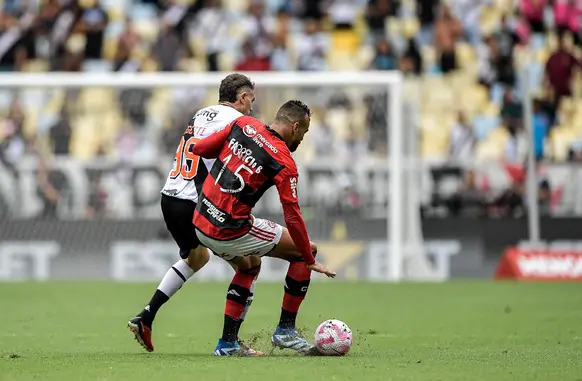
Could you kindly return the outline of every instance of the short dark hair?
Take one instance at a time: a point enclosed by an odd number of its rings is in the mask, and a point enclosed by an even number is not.
[[[239,93],[244,90],[254,90],[255,84],[246,76],[238,73],[234,73],[229,75],[222,80],[219,89],[219,102],[236,102]]]
[[[306,117],[311,117],[311,111],[307,105],[302,102],[298,100],[289,100],[280,107],[276,115],[276,120],[280,122],[286,123],[290,122],[294,123],[296,122],[300,122]]]

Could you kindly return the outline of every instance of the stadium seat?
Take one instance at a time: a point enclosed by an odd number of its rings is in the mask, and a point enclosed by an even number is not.
[[[352,54],[356,52],[360,44],[360,40],[354,31],[345,30],[334,30],[331,35],[331,50],[335,52],[346,52]]]
[[[157,11],[154,5],[152,4],[137,3],[133,3],[131,7],[128,11],[128,14],[131,19],[135,21],[148,20],[148,21],[157,19]]]
[[[476,61],[476,56],[474,48],[470,45],[466,43],[462,42],[461,43],[457,43],[457,47],[456,51],[459,62],[460,68],[466,68],[470,67],[474,65]]]
[[[481,141],[486,139],[493,130],[499,125],[500,121],[498,117],[494,117],[485,115],[478,115],[473,119],[473,123],[475,135],[476,139]]]
[[[4,89],[0,89],[0,112],[4,112],[8,110],[12,102],[14,95],[12,91],[10,90]]]
[[[223,0],[223,4],[224,8],[230,10],[231,12],[238,13],[242,13],[246,11],[249,5],[249,0]]]
[[[125,10],[119,6],[115,6],[115,7],[108,8],[108,10],[107,11],[110,23],[113,22],[122,22],[125,20],[126,14]]]
[[[330,70],[343,71],[349,71],[357,69],[357,65],[354,61],[354,55],[347,51],[342,51],[332,50],[327,57],[326,61],[327,61]]]
[[[555,127],[550,131],[548,148],[550,154],[553,159],[559,161],[563,161],[567,159],[568,152],[570,145],[580,137],[573,128],[561,127]]]
[[[50,66],[48,62],[46,60],[38,59],[31,59],[33,60],[29,60],[24,64],[23,71],[25,72],[29,72],[36,73],[45,72],[49,71]]]
[[[159,31],[159,25],[156,20],[148,20],[144,19],[140,20],[134,22],[134,27],[136,31],[140,36],[142,38],[147,42],[154,43],[158,37]]]
[[[497,161],[502,159],[506,141],[499,139],[494,141],[487,140],[480,142],[476,145],[475,155],[478,162],[484,162]]]
[[[82,71],[85,72],[101,73],[105,72],[109,72],[112,70],[112,66],[111,62],[104,60],[84,60],[82,66]]]
[[[39,109],[43,107],[48,100],[47,93],[46,89],[40,88],[35,89],[29,89],[21,90],[18,94],[19,103],[20,103],[22,107],[27,108],[35,108]]]

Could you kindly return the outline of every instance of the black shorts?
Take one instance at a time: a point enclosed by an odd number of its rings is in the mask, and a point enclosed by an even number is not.
[[[161,207],[164,220],[168,230],[171,234],[180,249],[180,257],[184,259],[188,257],[191,250],[196,249],[200,244],[192,221],[196,205],[193,201],[180,199],[162,194],[161,201]]]

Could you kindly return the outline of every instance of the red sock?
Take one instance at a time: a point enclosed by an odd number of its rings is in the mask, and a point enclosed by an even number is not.
[[[282,310],[296,314],[299,310],[300,306],[306,295],[310,282],[311,272],[303,262],[290,262],[285,282],[285,292],[282,306]]]
[[[251,286],[255,277],[255,274],[242,273],[237,271],[229,287],[226,299],[225,309],[224,313],[234,319],[240,319],[245,309],[250,292]]]

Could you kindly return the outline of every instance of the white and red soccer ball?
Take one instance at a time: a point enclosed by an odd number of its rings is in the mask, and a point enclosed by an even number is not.
[[[318,326],[315,332],[314,339],[314,343],[321,354],[331,356],[340,356],[348,353],[353,343],[353,337],[352,332],[348,326],[342,321],[334,319],[330,319],[325,321]]]

